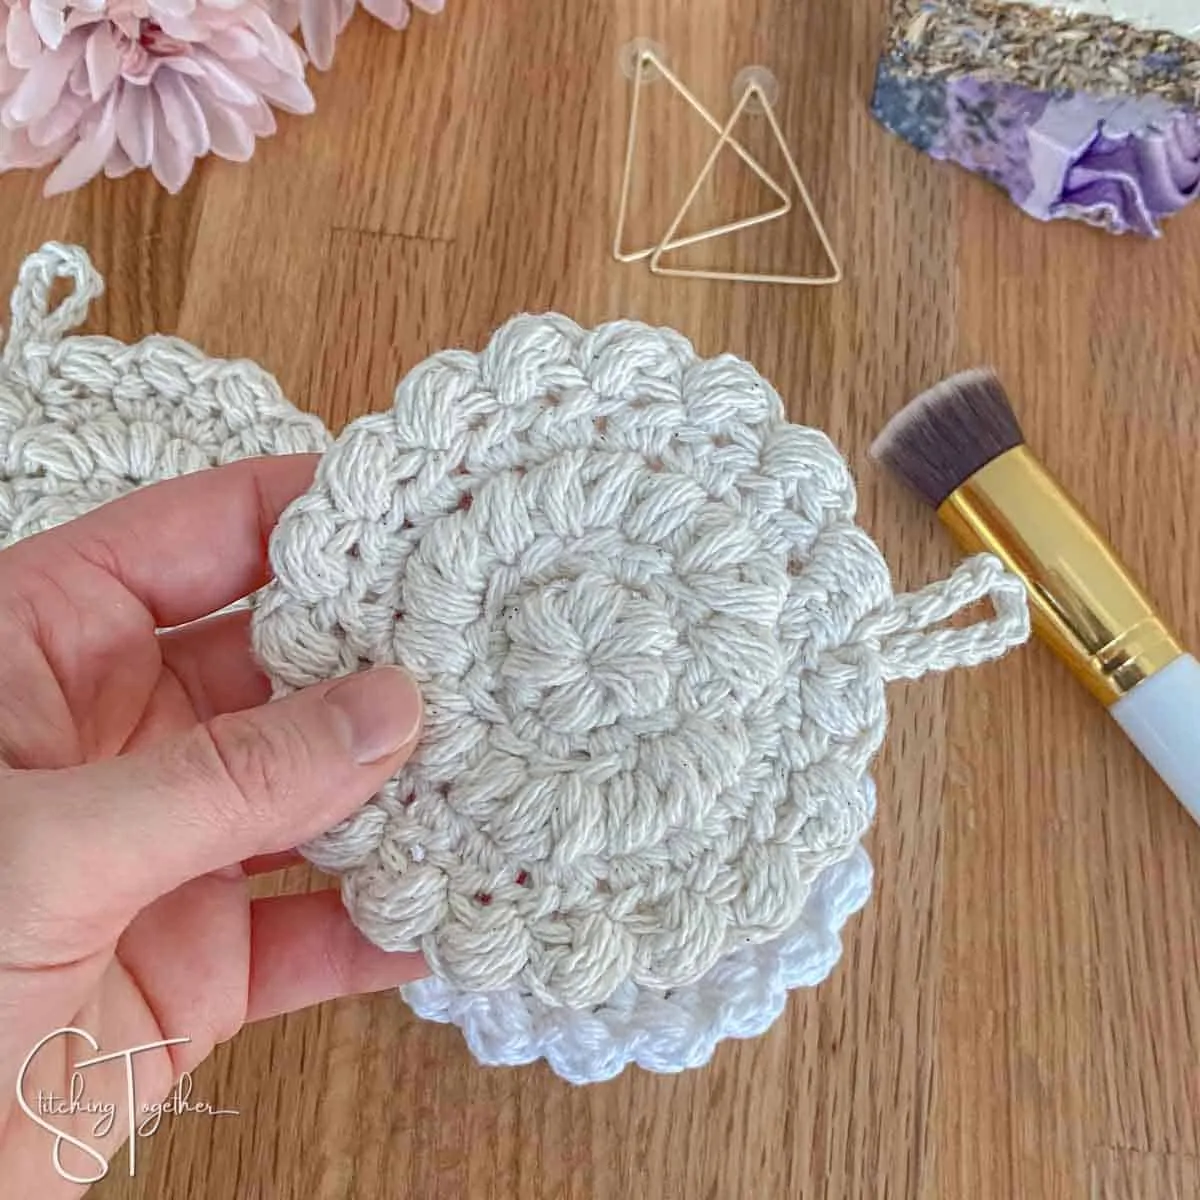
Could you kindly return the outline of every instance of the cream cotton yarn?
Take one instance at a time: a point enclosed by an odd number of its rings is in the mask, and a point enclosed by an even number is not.
[[[24,261],[11,301],[11,322],[0,356],[0,546],[67,521],[143,484],[256,455],[321,451],[329,444],[329,433],[317,418],[300,412],[286,400],[274,378],[253,362],[212,359],[178,338],[153,335],[131,346],[106,336],[66,336],[86,319],[89,304],[103,293],[103,282],[82,248],[50,242]],[[51,288],[61,279],[71,290],[57,306],[51,304]]]
[[[840,955],[840,928],[868,898],[872,869],[859,841],[875,812],[870,763],[886,730],[885,682],[994,658],[1029,635],[1021,585],[988,556],[967,560],[946,581],[897,597],[878,549],[854,522],[855,491],[844,461],[823,433],[786,423],[780,398],[749,365],[730,356],[703,361],[680,334],[621,321],[588,331],[557,315],[511,320],[481,353],[438,353],[402,381],[391,410],[354,421],[323,457],[313,488],[287,510],[270,544],[276,580],[256,598],[254,646],[278,693],[374,662],[402,662],[423,682],[428,729],[414,762],[359,813],[304,848],[312,862],[340,876],[346,906],[361,930],[380,945],[424,950],[434,974],[401,990],[418,1016],[457,1025],[480,1062],[512,1065],[540,1059],[577,1084],[613,1077],[630,1063],[665,1072],[702,1065],[722,1038],[759,1036],[780,1016],[789,990],[823,981]],[[294,409],[255,364],[210,359],[179,339],[154,336],[130,347],[105,337],[68,336],[103,286],[82,249],[50,243],[23,265],[0,367],[0,545],[49,527],[145,483],[254,454],[322,450],[332,441],[320,423]],[[995,618],[964,628],[938,628],[940,621],[987,595]],[[49,291],[59,277],[75,289],[55,308]]]
[[[731,356],[702,360],[680,334],[623,320],[588,331],[557,314],[510,320],[479,355],[454,350],[433,356],[401,381],[392,409],[353,421],[321,461],[312,489],[285,512],[270,542],[273,576],[253,619],[255,652],[281,693],[373,663],[401,663],[421,681],[428,709],[418,755],[369,805],[303,849],[315,864],[341,876],[345,904],[364,935],[389,950],[422,950],[436,977],[404,992],[419,1014],[459,1024],[484,1061],[517,1062],[543,1055],[568,1079],[602,1078],[630,1060],[669,1070],[704,1060],[716,1038],[769,1023],[783,991],[806,975],[795,961],[813,927],[828,936],[861,901],[866,859],[855,851],[874,809],[868,768],[885,732],[885,682],[993,659],[1029,636],[1023,589],[991,556],[967,560],[949,579],[909,596],[895,596],[880,552],[854,520],[855,490],[844,460],[823,433],[785,422],[781,399],[750,365]],[[987,595],[996,617],[966,628],[936,629],[938,622]],[[720,1004],[740,971],[759,989],[747,1008]]]

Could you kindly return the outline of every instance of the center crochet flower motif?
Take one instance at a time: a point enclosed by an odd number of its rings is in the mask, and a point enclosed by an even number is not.
[[[270,544],[274,578],[254,617],[257,656],[282,692],[373,663],[400,663],[419,679],[428,715],[419,754],[369,805],[304,849],[314,863],[341,875],[346,906],[364,935],[389,950],[421,949],[435,972],[458,988],[482,992],[517,985],[543,1003],[581,1008],[602,1003],[626,982],[664,990],[694,982],[737,945],[776,939],[796,921],[819,872],[852,852],[869,820],[873,797],[866,771],[885,731],[885,701],[878,645],[862,632],[864,619],[893,600],[886,564],[854,519],[855,493],[844,460],[822,432],[785,422],[781,399],[749,364],[730,356],[702,361],[679,334],[622,321],[585,332],[562,316],[516,318],[498,332],[481,356],[453,351],[433,357],[401,382],[392,409],[353,422],[322,461],[314,487],[286,512]]]

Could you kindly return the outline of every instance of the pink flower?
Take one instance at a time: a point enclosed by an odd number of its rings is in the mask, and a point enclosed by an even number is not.
[[[279,23],[290,32],[300,29],[305,48],[314,66],[321,70],[327,70],[332,63],[335,42],[347,25],[357,6],[357,0],[272,0],[272,10]],[[408,25],[413,5],[426,13],[440,13],[445,5],[443,0],[408,0],[362,0],[363,6],[369,13],[393,29],[401,29]]]
[[[113,178],[147,166],[172,193],[182,188],[196,160],[210,152],[238,162],[250,158],[257,137],[269,136],[276,129],[272,107],[295,113],[311,112],[315,102],[304,80],[304,57],[295,43],[259,3],[235,0],[0,0],[0,170],[58,163],[44,186],[47,195],[76,188],[102,171]]]

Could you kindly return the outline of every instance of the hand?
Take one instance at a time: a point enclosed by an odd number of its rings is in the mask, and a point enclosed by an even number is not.
[[[357,934],[334,890],[251,900],[247,876],[287,862],[287,852],[358,808],[404,762],[418,733],[422,710],[414,684],[397,668],[379,668],[268,703],[270,687],[251,661],[247,612],[208,617],[266,582],[265,545],[282,507],[309,485],[316,460],[303,456],[245,462],[143,489],[71,523],[0,552],[0,1091],[0,1173],[7,1194],[45,1197],[79,1192],[52,1165],[54,1137],[19,1108],[15,1085],[25,1059],[44,1035],[71,1025],[89,1033],[101,1050],[72,1034],[48,1041],[29,1064],[22,1092],[34,1104],[38,1089],[67,1097],[74,1063],[98,1054],[181,1037],[191,1040],[132,1058],[139,1104],[157,1099],[243,1024],[335,997],[391,987],[425,973],[420,956],[383,953]],[[48,1118],[109,1157],[128,1135],[123,1061],[83,1071],[87,1101],[113,1101],[117,1116],[106,1136],[95,1137],[96,1113]],[[62,1165],[80,1180],[99,1177],[99,1162],[68,1142],[62,1146]]]

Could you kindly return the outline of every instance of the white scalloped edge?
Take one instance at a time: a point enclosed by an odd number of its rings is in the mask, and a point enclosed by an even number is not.
[[[782,937],[772,942],[740,947],[718,963],[695,984],[663,994],[628,986],[595,1012],[548,1007],[514,989],[488,993],[460,992],[434,976],[401,987],[401,995],[419,1018],[458,1026],[473,1056],[486,1066],[520,1066],[544,1059],[556,1074],[575,1085],[611,1080],[632,1063],[655,1073],[674,1073],[706,1065],[720,1041],[730,1038],[753,1038],[765,1033],[783,1012],[789,990],[823,983],[842,956],[841,932],[847,920],[864,906],[870,895],[873,871],[867,852],[858,845],[847,858],[826,868],[815,882],[799,921]]]

